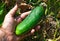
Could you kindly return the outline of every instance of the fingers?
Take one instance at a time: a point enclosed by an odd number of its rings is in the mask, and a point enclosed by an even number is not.
[[[35,34],[33,33],[40,30],[40,25],[38,25],[34,27],[30,32],[31,34]]]
[[[35,32],[40,30],[40,25],[38,25],[36,26],[27,33],[19,37],[17,37],[17,40],[21,40],[20,41],[26,37],[33,35],[34,35]]]
[[[18,5],[17,4],[13,7],[15,8],[12,8],[8,13],[8,15],[14,16],[14,15],[18,9]]]
[[[18,21],[16,22],[19,23],[29,14],[30,14],[31,11],[30,11],[23,13],[15,19]]]

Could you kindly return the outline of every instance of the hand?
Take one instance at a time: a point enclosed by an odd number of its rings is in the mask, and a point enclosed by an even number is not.
[[[16,36],[14,32],[15,30],[16,25],[22,21],[31,11],[30,11],[23,13],[19,16],[15,18],[14,16],[17,10],[18,10],[18,6],[17,3],[14,7],[14,8],[11,9],[5,17],[4,21],[1,28],[0,29],[0,41],[18,41],[29,35],[32,35],[35,31],[35,29],[33,29],[29,32],[27,33],[29,34],[18,36]],[[41,27],[39,26],[36,27],[39,28]],[[37,30],[38,30],[39,29],[37,29]]]

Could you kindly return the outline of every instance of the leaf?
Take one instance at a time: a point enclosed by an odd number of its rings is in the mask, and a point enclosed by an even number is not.
[[[0,6],[0,24],[1,26],[4,19],[5,15],[5,3],[1,3]]]
[[[2,15],[4,10],[3,8],[1,11],[0,9],[0,15]]]
[[[2,15],[4,11],[5,7],[5,3],[1,3],[0,6],[0,15]]]

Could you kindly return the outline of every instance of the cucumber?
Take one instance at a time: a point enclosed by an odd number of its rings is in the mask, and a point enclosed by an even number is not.
[[[26,32],[38,23],[41,19],[45,12],[45,10],[43,6],[38,6],[34,8],[31,12],[21,23],[17,25],[15,33],[17,34],[15,35],[20,35],[25,33]]]

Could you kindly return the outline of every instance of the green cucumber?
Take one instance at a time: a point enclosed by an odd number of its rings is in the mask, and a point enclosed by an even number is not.
[[[26,32],[38,23],[41,19],[45,12],[45,10],[43,6],[37,6],[37,7],[33,9],[29,15],[19,24],[17,25],[15,33],[17,34],[15,35],[20,35],[25,33]]]

